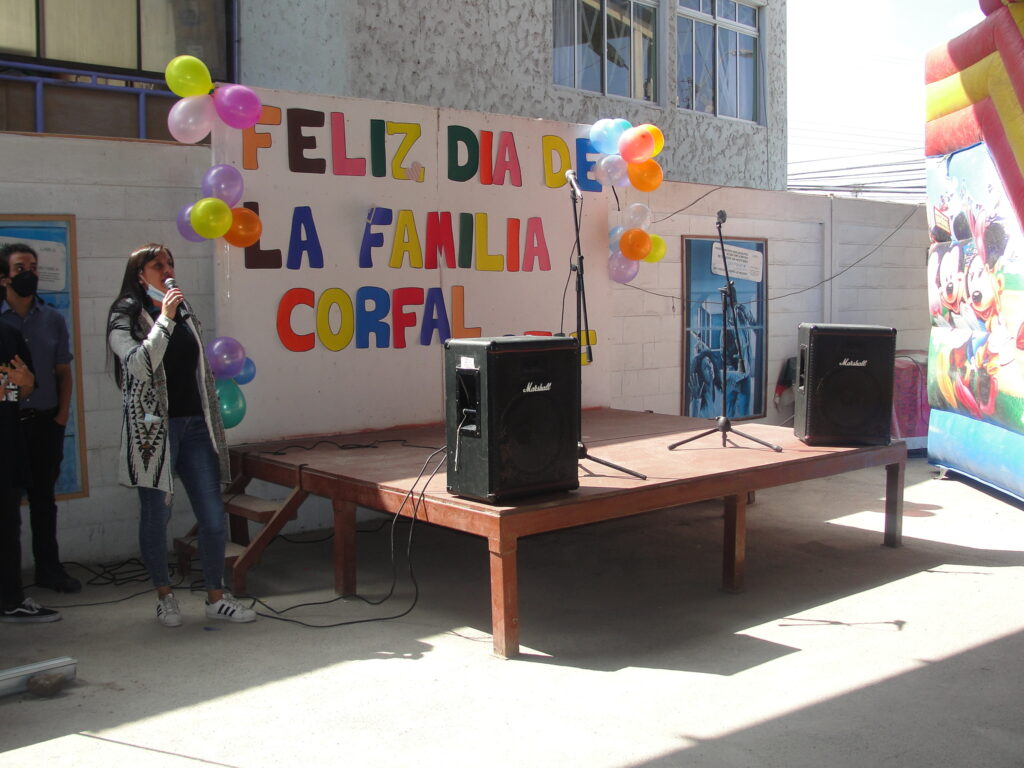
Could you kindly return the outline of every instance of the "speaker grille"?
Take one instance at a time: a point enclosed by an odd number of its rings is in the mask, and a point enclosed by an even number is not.
[[[575,339],[562,337],[495,337],[446,341],[445,379],[446,383],[446,431],[448,450],[448,489],[454,494],[490,502],[510,497],[578,487],[579,393],[580,378],[579,349]]]
[[[895,329],[877,326],[819,324],[801,324],[798,335],[800,350],[794,431],[799,438],[808,444],[829,445],[884,444],[889,443],[895,354]]]

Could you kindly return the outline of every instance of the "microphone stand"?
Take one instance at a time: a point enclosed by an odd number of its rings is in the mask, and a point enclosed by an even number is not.
[[[570,196],[573,212],[577,260],[570,268],[576,272],[575,288],[576,292],[576,323],[578,340],[582,343],[585,337],[587,362],[593,363],[593,354],[587,312],[584,275],[584,258],[580,238],[580,221],[577,202],[582,200],[582,196],[578,197],[572,183],[570,183]],[[626,468],[603,459],[590,455],[582,437],[582,372],[580,369],[577,379],[579,415],[578,422],[578,456],[580,460],[587,459],[643,480],[647,480],[647,476],[634,470]]]
[[[731,320],[736,347],[738,372],[746,373],[746,367],[743,357],[743,351],[740,340],[736,306],[736,295],[735,286],[730,277],[722,232],[722,225],[725,219],[724,212],[720,212],[716,223],[724,267],[725,284],[718,289],[722,299],[722,348],[721,389],[722,393],[721,414],[716,420],[716,426],[698,434],[668,445],[668,450],[673,450],[680,446],[717,432],[721,432],[723,448],[727,446],[727,438],[730,432],[778,452],[782,451],[781,447],[736,429],[732,425],[727,412],[729,391],[728,382],[729,338],[728,325]]]

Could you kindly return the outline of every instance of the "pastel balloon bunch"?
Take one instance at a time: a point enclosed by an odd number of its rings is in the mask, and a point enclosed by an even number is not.
[[[641,260],[651,263],[660,262],[666,254],[667,246],[663,238],[649,232],[653,217],[650,208],[642,203],[633,203],[626,209],[623,224],[612,228],[609,232],[609,244],[610,254],[608,266],[610,278],[619,283],[628,283],[638,275]]]
[[[165,70],[165,79],[170,90],[182,98],[173,105],[168,115],[168,127],[172,136],[179,142],[193,144],[205,138],[210,132],[217,117],[230,128],[243,129],[256,125],[263,106],[258,96],[248,87],[235,84],[220,84],[215,89],[207,66],[198,58],[188,55],[180,55],[170,61]]]
[[[664,136],[661,130],[652,124],[645,124],[634,127],[629,121],[621,118],[602,118],[592,125],[589,134],[591,145],[603,155],[595,164],[592,175],[605,186],[624,187],[631,184],[638,191],[649,192],[659,187],[663,179],[663,171],[659,163],[653,159],[664,148]]]
[[[214,339],[206,344],[205,353],[215,379],[221,414],[225,428],[231,428],[238,425],[246,414],[246,399],[239,386],[247,384],[254,379],[256,372],[255,364],[246,354],[240,342],[232,337],[222,336]]]
[[[218,118],[229,127],[241,130],[256,125],[263,107],[259,98],[249,87],[235,84],[220,84],[215,89],[207,66],[195,56],[181,55],[170,60],[165,70],[165,79],[171,91],[182,97],[171,109],[168,115],[168,129],[178,142],[193,144],[206,138]],[[222,237],[230,244],[237,247],[248,247],[258,241],[263,229],[258,214],[244,207],[236,207],[242,198],[243,186],[241,173],[230,165],[215,165],[204,174],[201,199],[179,211],[176,223],[180,234],[187,240],[195,242]]]
[[[183,207],[178,213],[176,222],[179,233],[187,240],[195,242],[222,237],[231,245],[244,248],[257,243],[262,233],[262,224],[257,214],[246,207],[236,207],[242,197],[244,189],[242,175],[235,167],[225,164],[218,164],[208,169],[203,178],[201,189],[202,198],[191,205]]]

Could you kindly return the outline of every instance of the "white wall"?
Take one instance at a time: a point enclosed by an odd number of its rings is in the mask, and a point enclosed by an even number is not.
[[[666,183],[650,195],[632,191],[619,197],[622,212],[634,201],[650,206],[655,223],[650,230],[664,237],[669,250],[660,264],[642,263],[638,277],[629,285],[613,285],[610,345],[614,356],[610,388],[613,407],[679,414],[681,401],[682,306],[681,237],[716,237],[716,211],[727,210],[724,237],[767,239],[768,342],[766,423],[785,423],[793,414],[791,397],[785,397],[779,410],[772,405],[774,386],[785,359],[797,354],[797,327],[802,321],[895,326],[898,349],[927,349],[930,324],[924,270],[928,241],[925,208],[919,206],[726,187]],[[610,227],[622,222],[623,215],[614,208],[609,212]]]
[[[121,399],[105,360],[105,325],[108,307],[119,287],[126,258],[133,248],[152,240],[172,244],[180,281],[213,335],[213,246],[187,243],[176,233],[174,219],[180,207],[194,202],[201,178],[211,161],[209,148],[156,142],[0,134],[0,155],[6,159],[0,186],[0,209],[7,213],[74,214],[77,218],[77,237],[81,380],[88,454],[89,497],[59,502],[62,557],[92,563],[137,555],[137,498],[134,491],[116,485]],[[795,354],[796,325],[802,321],[860,322],[896,325],[902,349],[926,346],[928,321],[924,268],[926,238],[923,208],[825,198],[784,193],[666,183],[653,195],[626,194],[621,203],[646,202],[660,219],[686,207],[653,227],[669,244],[668,256],[659,264],[642,264],[636,286],[679,297],[681,288],[679,255],[680,235],[713,236],[716,210],[727,209],[726,236],[767,237],[769,296],[810,286],[859,258],[892,233],[909,214],[910,222],[880,249],[831,283],[769,305],[768,397],[783,358]],[[613,407],[679,413],[680,303],[621,286],[610,289],[602,270],[608,254],[587,252],[588,292],[612,290],[606,316],[590,318],[601,337],[595,351],[603,365],[585,369],[584,375],[608,375]],[[312,499],[305,504],[291,530],[328,526],[331,512],[323,500]],[[190,526],[191,514],[184,502],[178,502],[171,534],[181,535]],[[775,413],[769,404],[768,421],[782,421],[789,413]],[[32,550],[25,530],[25,566]],[[615,225],[619,214],[611,212],[608,221]]]

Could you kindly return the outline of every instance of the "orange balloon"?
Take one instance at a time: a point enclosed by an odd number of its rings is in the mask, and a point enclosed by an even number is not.
[[[663,179],[663,171],[660,165],[653,158],[640,163],[629,163],[627,169],[628,176],[633,187],[640,191],[649,192],[659,187]]]
[[[624,257],[636,261],[643,260],[650,252],[652,247],[652,243],[650,235],[642,229],[636,228],[625,230],[621,236],[619,244],[620,251]]]
[[[247,208],[239,207],[231,209],[232,221],[230,228],[222,237],[233,246],[244,248],[255,244],[259,239],[262,233],[262,224],[257,214]]]

